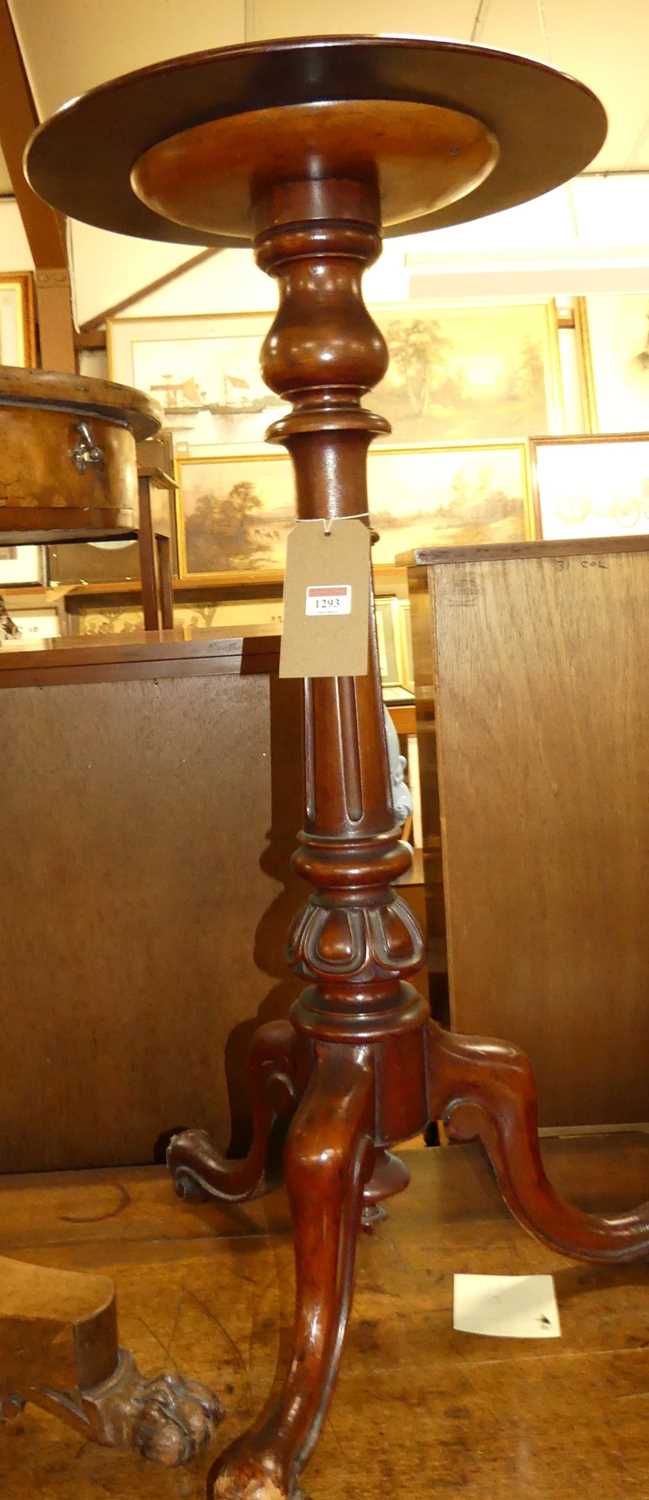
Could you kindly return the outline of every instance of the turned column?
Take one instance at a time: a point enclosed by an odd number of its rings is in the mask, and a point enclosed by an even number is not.
[[[404,980],[422,964],[422,939],[411,911],[390,884],[409,867],[411,854],[401,838],[392,803],[374,616],[371,607],[368,673],[364,678],[315,678],[305,682],[305,820],[293,862],[316,889],[294,924],[289,943],[290,963],[309,983],[292,1011],[293,1024],[309,1042],[374,1042],[382,1086],[376,1092],[376,1140],[379,1147],[422,1129],[427,1119],[420,1032],[427,1018],[424,1002]],[[362,516],[368,525],[367,451],[373,436],[390,431],[387,422],[364,407],[360,401],[387,370],[386,345],[362,300],[362,273],[381,253],[377,200],[373,187],[361,182],[334,180],[282,184],[263,195],[256,205],[258,266],[278,280],[281,304],[262,351],[262,372],[268,386],[292,404],[292,412],[271,427],[267,440],[285,445],[294,462],[298,518],[306,520]],[[408,1184],[405,1167],[379,1152],[377,1170],[365,1198],[373,1201]],[[384,1063],[387,1047],[395,1079],[404,1067],[413,1087],[393,1093]]]

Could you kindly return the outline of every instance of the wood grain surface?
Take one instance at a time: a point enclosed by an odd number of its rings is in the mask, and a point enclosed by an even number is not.
[[[649,753],[649,690],[647,685],[649,553],[644,547],[598,546],[562,557],[553,544],[508,557],[485,548],[466,561],[435,560],[429,571],[430,609],[419,588],[414,611],[416,638],[424,641],[420,700],[423,740],[431,735],[430,692],[435,696],[452,1020],[455,1029],[507,1037],[528,1052],[538,1077],[543,1123],[594,1123],[647,1120],[649,1045],[649,942],[645,918],[649,893],[649,805],[646,770]],[[425,652],[433,646],[433,682]],[[426,783],[424,804],[434,795]]]
[[[350,1471],[362,1497],[455,1495],[482,1500],[574,1500],[575,1493],[624,1500],[649,1489],[645,1410],[649,1363],[644,1330],[649,1309],[649,1270],[643,1266],[600,1268],[572,1265],[529,1239],[508,1216],[477,1147],[407,1153],[414,1180],[408,1194],[391,1202],[389,1222],[359,1245],[356,1305],[332,1409],[308,1473],[309,1500],[337,1500],[349,1490]],[[292,1257],[287,1206],[282,1193],[239,1210],[177,1203],[161,1170],[132,1169],[12,1179],[0,1182],[0,1251],[46,1266],[93,1270],[116,1280],[122,1336],[147,1376],[172,1362],[214,1386],[228,1409],[213,1448],[187,1470],[164,1471],[132,1454],[97,1449],[34,1408],[0,1431],[0,1482],[5,1500],[30,1500],[35,1492],[54,1500],[137,1497],[150,1500],[202,1500],[208,1463],[256,1415],[270,1386],[280,1345],[288,1335],[292,1306]],[[457,1334],[452,1329],[452,1276],[457,1271],[496,1274],[554,1273],[562,1328],[562,1338],[549,1344]],[[629,1206],[647,1191],[649,1137],[637,1135],[546,1141],[543,1148],[554,1179],[564,1192],[590,1208]]]
[[[150,1161],[160,1134],[186,1124],[211,1130],[221,1148],[231,1140],[243,1149],[247,1142],[249,1099],[245,1062],[255,1024],[286,1013],[301,984],[287,969],[287,927],[307,895],[305,885],[289,868],[302,814],[302,730],[300,684],[277,679],[278,638],[254,626],[243,637],[218,629],[183,639],[183,632],[25,645],[0,651],[0,704],[6,776],[0,808],[4,879],[0,916],[5,1007],[0,1050],[4,1079],[0,1170],[16,1171]],[[402,893],[416,914],[422,909],[422,873]],[[428,981],[424,970],[414,980],[423,994]]]
[[[0,1053],[5,1081],[0,1159],[5,1170],[151,1160],[160,1132],[190,1124],[212,1129],[222,1146],[228,1141],[229,1078],[234,1119],[241,1124],[247,1108],[242,1064],[255,1021],[283,1013],[300,986],[288,973],[284,956],[286,926],[303,896],[303,885],[289,872],[289,857],[301,815],[299,689],[254,674],[98,682],[50,688],[24,687],[1,694],[6,790],[0,804],[4,891],[0,918],[5,1004]]]

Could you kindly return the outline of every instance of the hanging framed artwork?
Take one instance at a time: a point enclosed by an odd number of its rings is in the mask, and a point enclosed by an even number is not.
[[[587,329],[590,357],[595,431],[621,433],[649,431],[649,291],[641,294],[600,294],[586,297]]]
[[[9,589],[14,587],[41,584],[45,583],[45,550],[42,546],[28,544],[10,545],[0,544],[0,588]]]
[[[461,443],[523,438],[537,431],[562,432],[565,427],[557,312],[553,298],[542,302],[523,304],[450,305],[410,302],[392,306],[376,306],[370,309],[387,343],[390,361],[386,376],[368,397],[368,403],[391,423],[392,435],[378,443]]]
[[[107,324],[107,345],[109,378],[134,386],[155,398],[163,406],[166,427],[172,432],[175,445],[182,444],[191,452],[205,448],[227,451],[254,451],[264,446],[264,433],[271,422],[288,409],[263,383],[259,368],[260,349],[272,321],[272,312],[250,314],[110,320]]]
[[[392,433],[376,441],[382,446],[495,441],[527,437],[535,431],[562,432],[565,428],[557,313],[553,298],[541,302],[450,306],[427,303],[378,304],[369,308],[386,340],[390,357],[388,373],[364,402],[391,422]],[[176,447],[194,456],[263,449],[267,426],[290,409],[262,381],[259,365],[262,344],[272,322],[271,312],[251,314],[111,320],[106,327],[110,379],[133,385],[160,401]]]
[[[533,512],[529,490],[526,445],[520,442],[453,446],[448,445],[370,449],[368,471],[371,519],[380,536],[373,548],[373,564],[394,566],[396,557],[418,545],[448,546],[525,540],[533,535]],[[242,585],[283,573],[286,537],[296,518],[292,465],[287,455],[268,453],[244,456],[180,457],[177,462],[179,551],[182,577],[238,576]]]
[[[33,279],[31,273],[0,273],[0,364],[29,368],[36,364],[36,336],[33,289]]]
[[[62,632],[62,614],[60,606],[54,605],[45,606],[38,608],[33,607],[28,608],[16,607],[15,601],[12,601],[10,615],[19,633],[17,638],[22,642],[27,642],[31,640],[43,640],[60,638]]]
[[[588,437],[536,438],[530,443],[532,492],[539,535],[545,539],[587,538],[649,533],[649,434],[627,433],[616,435],[592,435]]]

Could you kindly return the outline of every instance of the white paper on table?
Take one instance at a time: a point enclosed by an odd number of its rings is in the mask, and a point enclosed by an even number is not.
[[[454,1278],[453,1326],[457,1331],[488,1336],[518,1338],[559,1338],[561,1331],[553,1277],[548,1275],[512,1276],[456,1274]]]

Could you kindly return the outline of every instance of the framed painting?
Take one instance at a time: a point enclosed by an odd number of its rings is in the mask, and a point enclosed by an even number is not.
[[[392,596],[376,597],[375,606],[379,659],[382,682],[385,688],[397,687],[414,694],[414,675],[410,623],[410,600]]]
[[[530,445],[532,488],[539,535],[545,539],[587,538],[649,533],[649,434],[633,434],[533,439]]]
[[[368,468],[371,519],[380,536],[372,551],[374,564],[394,564],[399,556],[419,545],[452,546],[525,540],[533,536],[533,510],[529,490],[526,446],[522,441],[457,446],[445,445],[414,448],[370,449]]]
[[[244,456],[179,457],[176,463],[180,576],[207,576],[237,573],[243,582],[283,572],[287,534],[295,521],[295,492],[292,465],[287,455],[271,453]]]
[[[207,630],[229,626],[235,631],[253,625],[266,625],[271,632],[280,633],[283,615],[282,599],[240,599],[230,602],[219,599],[198,599],[185,603],[177,596],[174,602],[174,629]],[[141,606],[106,604],[90,598],[78,598],[68,602],[73,604],[68,616],[70,633],[75,635],[140,634],[143,628]]]
[[[0,273],[0,365],[31,367],[36,363],[36,337],[32,273]]]
[[[649,292],[642,294],[622,295],[606,293],[586,297],[587,335],[589,344],[595,431],[621,433],[649,431]]]
[[[369,308],[387,341],[391,364],[385,379],[366,397],[366,404],[389,420],[393,432],[378,442],[387,445],[489,441],[529,436],[532,432],[565,430],[556,304],[551,300],[532,304],[449,306],[426,303],[380,304]],[[271,312],[230,316],[112,320],[106,326],[110,378],[138,387],[161,402],[176,445],[183,445],[191,455],[207,457],[213,450],[254,452],[262,447],[267,426],[290,408],[266,388],[258,371],[261,347],[272,320]]]
[[[25,641],[43,639],[56,639],[62,635],[60,611],[56,606],[47,606],[40,608],[31,608],[27,609],[17,608],[13,603],[10,612],[19,633],[19,639]]]
[[[41,584],[45,582],[45,549],[38,545],[0,545],[0,589],[28,585]]]
[[[538,303],[447,306],[422,302],[373,307],[371,311],[386,340],[391,360],[386,376],[367,398],[368,404],[391,423],[392,437],[377,441],[398,444],[482,441],[522,438],[539,431],[561,432],[565,429],[557,315],[554,299]]]
[[[259,365],[261,347],[272,320],[272,313],[108,320],[107,343],[109,378],[140,388],[161,403],[165,414],[165,423],[177,441],[192,449],[207,447],[253,450],[263,445],[265,431],[272,421],[289,409],[262,381]]]
[[[529,492],[526,447],[522,442],[488,444],[378,449],[370,452],[368,468],[371,518],[380,538],[373,547],[373,563],[393,566],[398,556],[418,545],[455,545],[523,540],[533,534],[533,511]],[[180,457],[177,463],[181,576],[210,576],[238,573],[243,583],[283,571],[287,533],[295,522],[294,480],[289,456],[260,454],[245,456]]]

